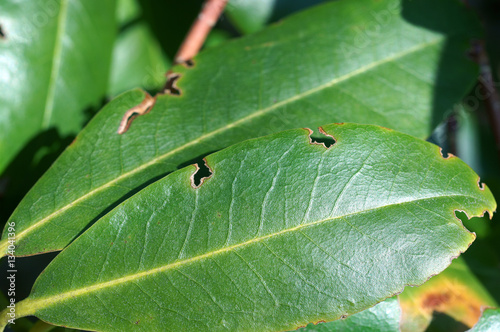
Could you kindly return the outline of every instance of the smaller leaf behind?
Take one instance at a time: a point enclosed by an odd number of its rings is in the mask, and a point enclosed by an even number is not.
[[[402,312],[401,332],[413,332],[430,330],[445,332],[456,329],[453,327],[472,327],[478,320],[481,314],[481,308],[487,306],[496,306],[497,304],[483,284],[477,278],[461,257],[453,261],[448,268],[419,287],[408,288],[399,296]],[[472,220],[471,222],[480,222],[483,220]]]
[[[479,321],[473,328],[468,331],[470,332],[495,332],[500,331],[500,308],[486,308],[483,312],[481,317]]]

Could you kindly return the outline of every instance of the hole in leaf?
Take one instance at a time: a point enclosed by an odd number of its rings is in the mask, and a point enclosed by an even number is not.
[[[170,95],[179,96],[183,93],[181,91],[176,85],[177,80],[181,77],[181,75],[176,73],[168,73],[167,76],[167,80],[166,84],[164,88],[164,92]]]
[[[309,132],[310,143],[313,144],[323,145],[324,147],[328,149],[335,144],[336,141],[332,135],[328,134],[324,131],[322,127],[319,127],[319,133],[314,133],[311,129],[307,128],[305,129],[308,129],[310,133]]]
[[[199,162],[194,165],[198,168],[197,169],[193,174],[191,177],[192,186],[195,188],[198,188],[203,184],[204,180],[210,178],[213,174],[212,170],[208,166],[205,158],[204,158]]]

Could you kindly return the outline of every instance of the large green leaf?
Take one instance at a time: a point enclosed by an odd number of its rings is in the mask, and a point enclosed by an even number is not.
[[[376,126],[345,124],[324,126],[324,133],[335,138],[336,143],[329,148],[311,142],[308,129],[297,129],[243,142],[206,157],[206,163],[213,174],[197,187],[192,184],[198,169],[192,165],[171,174],[142,190],[102,218],[56,257],[38,279],[29,297],[17,305],[17,316],[34,315],[50,323],[91,330],[124,331],[136,328],[148,331],[179,330],[289,330],[313,322],[334,320],[363,310],[401,291],[405,285],[417,285],[443,270],[451,260],[465,250],[475,238],[454,215],[456,210],[463,210],[471,217],[494,211],[496,204],[488,188],[479,184],[477,175],[456,156],[444,160],[438,147],[407,135]]]
[[[468,331],[472,332],[496,332],[500,330],[500,309],[496,308],[486,308],[483,312],[481,317],[479,321],[473,328]]]
[[[477,24],[456,0],[444,0],[438,4],[425,0],[442,16],[435,19],[447,22],[452,35],[425,29],[408,22],[400,15],[400,1],[351,0],[335,2],[312,9],[259,33],[208,50],[194,59],[194,68],[176,66],[173,71],[181,76],[176,83],[181,92],[181,96],[165,95],[159,97],[153,110],[135,120],[128,132],[120,136],[115,132],[125,111],[142,101],[143,93],[136,91],[123,95],[100,112],[19,205],[9,221],[16,223],[17,256],[62,249],[88,225],[140,186],[171,171],[195,158],[246,139],[297,127],[313,127],[332,122],[354,122],[378,124],[425,138],[433,127],[432,122],[436,115],[433,105],[439,110],[459,99],[475,77],[477,67],[464,57],[469,36],[463,30],[468,31]],[[415,2],[403,2],[403,12],[412,22],[429,16],[428,9]],[[456,66],[449,72],[440,72],[442,61]],[[7,245],[5,231],[0,252],[5,253]]]
[[[401,315],[401,310],[397,298],[391,298],[389,299],[361,312],[346,318],[327,323],[311,324],[304,328],[299,329],[300,332],[356,332],[360,331],[367,332],[399,332],[400,330],[399,326]]]
[[[76,133],[83,125],[86,119],[84,111],[99,104],[106,93],[113,43],[116,32],[115,19],[115,1],[83,0],[41,1],[15,0],[1,0],[0,5],[0,24],[5,35],[0,42],[0,174],[23,147],[27,143],[39,133],[55,127],[62,136]]]

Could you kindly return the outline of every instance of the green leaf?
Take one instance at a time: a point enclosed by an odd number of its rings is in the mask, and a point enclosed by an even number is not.
[[[61,249],[68,245],[82,230],[140,187],[188,163],[193,159],[243,140],[293,128],[313,127],[332,122],[354,122],[378,124],[424,138],[430,133],[434,119],[442,119],[438,114],[461,97],[476,75],[476,66],[464,57],[469,38],[468,33],[477,24],[457,1],[444,0],[438,4],[425,0],[438,13],[453,12],[454,21],[447,21],[449,31],[445,33],[428,30],[408,22],[400,14],[400,1],[350,0],[330,3],[304,12],[259,33],[207,50],[194,59],[194,68],[178,66],[173,69],[180,77],[175,83],[182,95],[160,95],[153,110],[135,120],[128,132],[117,136],[116,131],[125,111],[141,102],[144,95],[138,91],[127,93],[105,107],[81,133],[76,140],[28,194],[9,220],[16,223],[16,255],[28,255]],[[420,8],[416,2],[403,2],[403,13],[413,21],[427,20],[428,8]],[[441,72],[440,62],[454,64],[453,70]],[[6,253],[7,241],[4,231],[0,245],[0,252]]]
[[[495,332],[500,330],[500,309],[496,308],[489,308],[484,310],[481,317],[479,321],[473,328],[468,331],[472,332]]]
[[[448,268],[438,275],[433,277],[422,286],[415,288],[407,288],[399,297],[403,313],[401,328],[402,332],[435,331],[444,331],[456,330],[460,327],[471,327],[478,321],[483,307],[488,306],[496,306],[497,304],[483,284],[477,278],[461,257],[452,262]],[[477,222],[482,220],[472,220]]]
[[[210,32],[203,46],[204,48],[205,49],[215,47],[221,45],[227,41],[231,39],[231,35],[226,31],[221,29],[213,28]]]
[[[0,24],[5,35],[0,41],[0,67],[2,71],[0,78],[0,174],[23,147],[39,133],[55,127],[61,136],[76,133],[83,125],[86,120],[85,110],[99,105],[106,92],[113,44],[116,31],[115,18],[115,1],[84,0],[70,1],[25,1],[3,0],[0,4]]]
[[[275,21],[298,10],[311,6],[324,1],[325,0],[289,0],[285,1],[269,0],[256,0],[252,1],[240,0],[232,0],[228,2],[225,12],[228,17],[233,24],[241,33],[246,34],[253,33],[260,30],[265,27],[265,25],[272,21]]]
[[[237,0],[231,0],[226,6],[225,13],[236,28],[242,33],[246,34],[255,32],[262,29],[268,22],[272,15],[275,2],[274,0],[257,0],[253,1]]]
[[[401,291],[405,285],[417,285],[445,269],[452,259],[465,250],[475,238],[454,215],[456,210],[465,211],[470,217],[493,211],[497,206],[488,188],[479,184],[477,175],[457,157],[443,159],[437,146],[407,135],[376,126],[345,124],[324,126],[323,132],[337,141],[330,148],[310,142],[309,130],[297,129],[243,142],[206,157],[206,164],[213,174],[194,187],[197,169],[192,165],[171,174],[142,190],[102,218],[57,256],[37,280],[29,297],[17,305],[17,316],[34,315],[47,322],[88,330],[124,331],[139,327],[145,330],[290,330],[312,322],[329,321],[361,311]]]
[[[300,332],[346,332],[350,331],[379,332],[399,332],[400,330],[399,326],[401,315],[401,310],[397,298],[391,298],[389,299],[361,312],[346,318],[328,323],[322,323],[315,325],[310,323],[307,327],[299,329]]]
[[[109,91],[110,95],[116,95],[132,88],[138,87],[142,87],[149,90],[159,90],[165,83],[165,74],[170,64],[166,57],[162,52],[160,46],[148,26],[145,22],[139,22],[129,27],[118,36],[113,53],[113,64],[111,72]]]
[[[139,0],[116,0],[116,15],[117,21],[121,28],[128,24],[137,19],[141,16],[142,12],[141,7]]]

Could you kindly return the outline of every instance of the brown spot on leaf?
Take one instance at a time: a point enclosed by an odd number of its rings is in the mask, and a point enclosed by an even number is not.
[[[425,308],[435,309],[441,305],[443,305],[450,301],[450,295],[445,293],[439,294],[432,294],[432,293],[427,295],[427,296],[423,301],[422,306]]]

